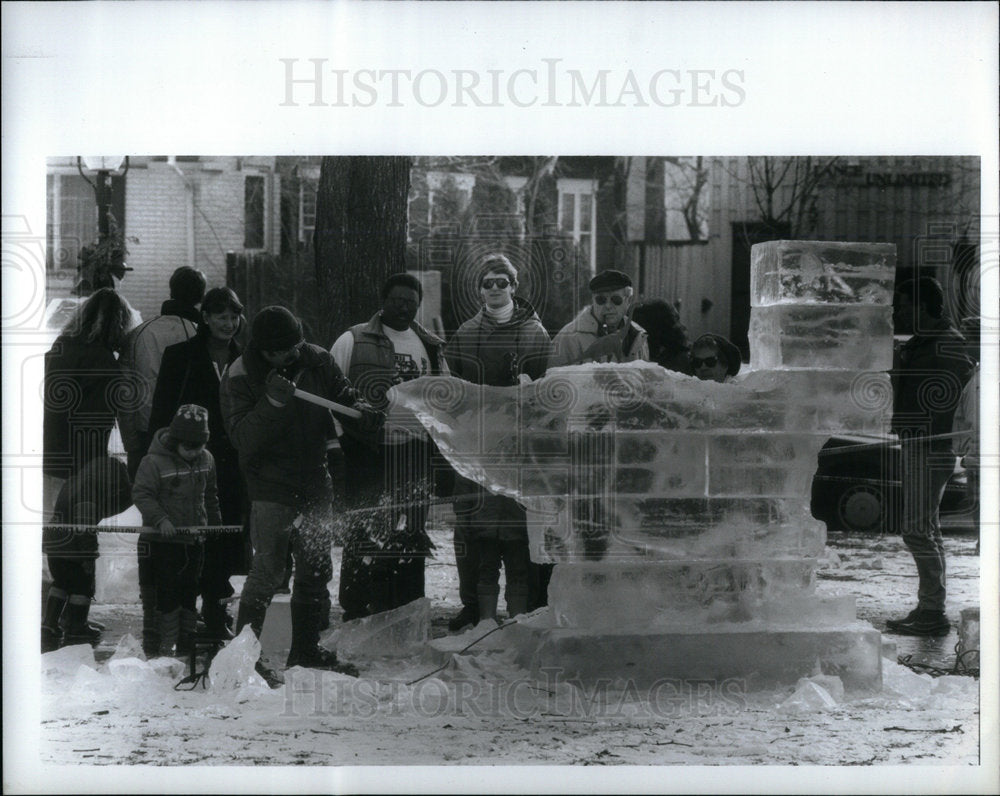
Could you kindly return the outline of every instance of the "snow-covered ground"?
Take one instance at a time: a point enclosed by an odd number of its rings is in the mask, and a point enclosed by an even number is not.
[[[485,776],[460,766],[558,765],[575,767],[555,780],[544,773],[509,786],[539,791],[570,789],[585,766],[905,766],[893,783],[911,782],[910,792],[920,792],[938,780],[915,771],[920,766],[950,767],[947,783],[978,782],[981,738],[996,739],[994,724],[981,734],[978,679],[966,676],[930,677],[884,659],[882,694],[847,698],[825,679],[753,694],[688,684],[677,691],[639,694],[622,680],[599,692],[533,682],[503,649],[501,629],[479,654],[457,657],[436,673],[438,661],[425,655],[359,662],[361,678],[297,669],[286,672],[286,687],[275,691],[255,686],[174,691],[181,667],[130,660],[129,633],[138,637],[142,619],[137,605],[97,605],[92,615],[110,626],[97,658],[120,646],[110,659],[96,662],[89,647],[65,649],[43,659],[38,757],[48,783],[65,782],[69,791],[91,777],[145,790],[173,789],[175,772],[136,766],[440,766],[452,788],[496,790],[507,776],[524,776],[524,769],[490,769]],[[916,582],[912,561],[897,538],[832,536],[819,573],[819,592],[856,594],[859,617],[884,630],[885,620],[912,608]],[[310,790],[364,789],[419,790],[425,769],[409,769],[389,775],[374,768],[339,770],[344,779],[284,777],[267,770],[208,768],[194,779],[199,789]],[[447,619],[459,606],[447,518],[440,515],[430,534],[438,549],[427,570],[427,593],[431,602],[432,636],[444,636]],[[959,609],[979,605],[979,562],[973,537],[948,537],[950,611],[957,623]],[[688,790],[704,769],[620,769],[612,788],[646,772],[632,790]],[[896,638],[899,654],[946,669],[954,665],[956,635],[937,640]],[[717,790],[750,791],[760,787],[709,770]],[[857,775],[844,769],[836,777]]]

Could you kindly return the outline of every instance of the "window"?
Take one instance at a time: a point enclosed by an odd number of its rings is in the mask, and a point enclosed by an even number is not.
[[[299,204],[298,241],[301,246],[308,246],[312,243],[316,222],[316,213],[318,180],[305,178],[299,182]]]
[[[244,208],[245,212],[245,228],[244,249],[263,249],[265,237],[265,181],[263,176],[246,176],[245,183]]]
[[[561,232],[573,238],[574,242],[578,244],[580,255],[585,265],[593,273],[596,267],[596,240],[594,234],[596,226],[596,205],[595,198],[597,187],[596,179],[585,179],[562,178],[556,181],[559,196],[558,213],[558,226]]]

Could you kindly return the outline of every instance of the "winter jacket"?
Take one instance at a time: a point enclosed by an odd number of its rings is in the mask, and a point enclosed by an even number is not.
[[[379,312],[366,323],[356,325],[348,329],[354,340],[347,374],[353,385],[368,402],[378,409],[385,409],[387,405],[386,392],[392,386],[396,371],[393,344],[385,334]],[[427,351],[430,362],[430,373],[437,376],[441,371],[441,357],[444,341],[414,321],[410,328],[417,334]]]
[[[220,400],[223,418],[229,437],[239,453],[240,467],[246,479],[250,499],[296,507],[307,501],[332,498],[331,484],[326,465],[327,441],[333,433],[329,410],[297,398],[280,407],[275,406],[266,398],[265,381],[271,368],[252,341],[243,354],[232,363],[225,373],[220,388]],[[302,344],[298,361],[283,375],[293,380],[300,389],[347,406],[353,406],[357,399],[355,392],[328,352],[315,345]]]
[[[965,339],[946,319],[940,319],[928,329],[923,329],[902,345],[897,354],[892,373],[894,396],[892,430],[902,436],[921,437],[950,433],[953,427],[953,417],[964,387],[972,373],[974,364],[964,352]],[[951,439],[933,443],[934,451],[952,451]]]
[[[593,361],[606,362],[623,362],[649,359],[646,331],[630,320],[622,330],[600,335],[599,323],[588,305],[553,338],[553,353],[548,367],[572,365]]]
[[[132,504],[131,488],[125,463],[106,455],[91,460],[72,477],[63,484],[56,499],[51,523],[55,526],[62,524],[80,524],[95,525],[103,519],[119,514]],[[98,556],[98,533],[82,533],[50,526],[43,529],[43,552],[49,555],[73,557],[77,556],[94,558]]]
[[[509,321],[498,325],[481,310],[471,319],[462,324],[446,347],[445,354],[452,375],[474,383],[495,386],[512,386],[517,384],[522,373],[534,380],[544,375],[549,359],[551,347],[550,339],[539,318],[529,303],[520,297],[514,297],[514,311]]]
[[[112,351],[98,343],[88,343],[76,338],[60,336],[45,357],[43,437],[43,473],[60,478],[70,478],[92,459],[107,455],[109,438],[114,425],[120,397],[127,397],[127,381]]]
[[[218,500],[214,458],[206,448],[191,463],[167,447],[168,427],[155,432],[148,452],[141,461],[132,490],[133,500],[140,512],[145,526],[156,527],[165,517],[176,527],[214,525],[222,525]],[[197,537],[182,534],[176,537],[166,538],[158,537],[157,541],[193,542]]]
[[[121,365],[133,380],[136,399],[129,411],[120,413],[119,424],[125,449],[132,452],[144,450],[149,441],[150,429],[154,431],[160,426],[150,424],[150,417],[157,378],[164,352],[168,346],[190,339],[196,334],[198,325],[201,319],[196,308],[171,299],[164,302],[161,307],[161,315],[141,324],[130,332],[123,348]]]

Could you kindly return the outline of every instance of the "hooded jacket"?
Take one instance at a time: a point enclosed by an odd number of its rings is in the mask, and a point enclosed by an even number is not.
[[[150,431],[150,418],[155,388],[163,354],[167,347],[189,339],[195,335],[201,319],[197,309],[170,298],[162,304],[160,316],[143,323],[130,332],[123,347],[121,362],[123,369],[134,379],[135,405],[130,411],[119,413],[119,424],[124,446],[127,451],[141,450],[146,446]]]
[[[255,343],[251,342],[243,354],[228,367],[220,386],[220,401],[223,419],[230,439],[238,452],[241,469],[246,479],[250,499],[297,507],[308,501],[332,498],[332,487],[327,468],[327,441],[334,431],[329,410],[294,397],[284,406],[276,407],[266,397],[265,381],[272,368],[262,356]],[[283,375],[293,380],[300,389],[347,406],[356,405],[356,393],[328,352],[313,344],[302,344],[299,358]]]
[[[217,492],[215,466],[213,456],[205,449],[190,463],[166,445],[170,429],[164,428],[155,433],[148,452],[139,465],[132,491],[134,503],[141,513],[144,525],[154,527],[165,518],[178,527],[187,526],[222,525]],[[195,537],[182,535],[166,539],[158,537],[157,541],[193,542]]]
[[[534,380],[542,377],[546,370],[551,351],[551,341],[536,312],[526,300],[515,296],[513,313],[509,321],[499,325],[481,310],[471,319],[462,324],[446,347],[445,354],[451,374],[472,383],[493,386],[512,386],[517,384],[522,373]]]
[[[598,319],[593,315],[591,307],[587,306],[569,323],[558,332],[553,340],[553,353],[548,367],[568,366],[593,361],[608,361],[623,362],[649,359],[646,331],[637,324],[627,319],[622,329],[600,336]]]

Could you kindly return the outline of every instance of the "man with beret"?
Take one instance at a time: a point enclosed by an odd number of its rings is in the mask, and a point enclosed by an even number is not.
[[[649,359],[646,331],[629,319],[628,313],[633,299],[632,281],[625,273],[615,270],[604,270],[591,279],[589,286],[592,296],[591,303],[557,333],[553,341],[553,354],[548,367],[572,365],[588,362],[622,362]]]
[[[238,451],[251,502],[251,537],[255,555],[241,596],[236,633],[248,623],[259,638],[270,601],[283,580],[287,551],[290,545],[296,572],[291,600],[292,643],[286,665],[328,669],[356,675],[357,670],[317,644],[329,610],[328,582],[332,576],[331,544],[332,512],[332,483],[327,467],[327,441],[332,431],[332,419],[327,409],[294,397],[296,388],[362,411],[361,421],[341,420],[347,432],[368,433],[379,428],[385,416],[360,399],[327,350],[304,342],[301,322],[283,306],[268,306],[259,311],[251,325],[251,339],[244,353],[230,365],[220,385],[220,401],[227,432]],[[258,660],[258,672],[274,687],[281,681]]]

